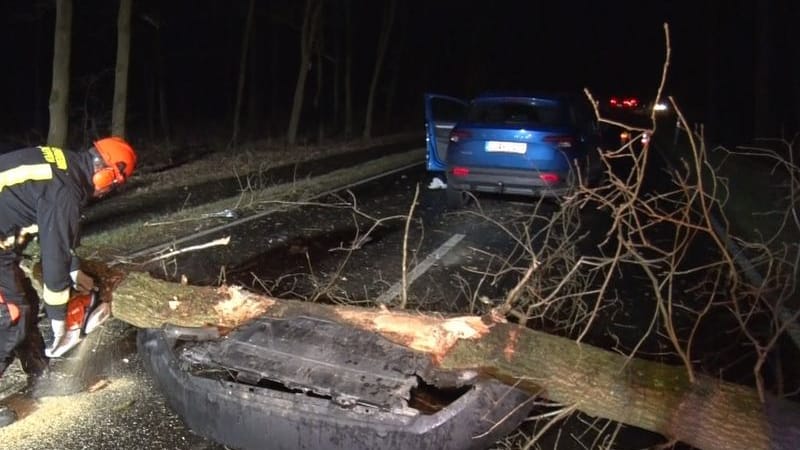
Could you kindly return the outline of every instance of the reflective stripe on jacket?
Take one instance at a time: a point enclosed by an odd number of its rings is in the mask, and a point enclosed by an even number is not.
[[[79,262],[72,251],[78,245],[79,235],[80,209],[87,203],[93,192],[92,177],[93,171],[92,156],[87,152],[72,152],[52,147],[30,147],[0,155],[0,245],[0,250],[8,250],[24,244],[29,235],[38,231],[45,287],[53,291],[61,291],[71,285],[70,270],[77,270]]]

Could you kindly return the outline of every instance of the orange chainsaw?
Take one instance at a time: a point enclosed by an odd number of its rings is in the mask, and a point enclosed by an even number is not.
[[[61,357],[80,343],[86,335],[94,331],[111,316],[111,308],[109,303],[100,301],[97,288],[87,293],[76,293],[68,300],[65,321],[65,334],[56,347],[48,350],[47,356],[51,358]]]

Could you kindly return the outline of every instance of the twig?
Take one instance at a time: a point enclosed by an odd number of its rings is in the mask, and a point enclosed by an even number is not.
[[[238,215],[234,209],[225,209],[220,211],[209,213],[204,213],[197,217],[184,218],[171,221],[153,222],[145,222],[143,226],[157,226],[174,224],[207,219],[214,218],[220,218],[237,219]]]
[[[410,225],[419,194],[419,183],[416,183],[415,192],[405,225],[402,253],[402,288],[400,293],[401,299],[400,308],[405,310],[407,303],[407,244]]]
[[[145,265],[153,262],[165,259],[181,254],[216,246],[228,245],[230,241],[230,236],[222,238],[202,244],[197,245],[184,248],[184,249],[177,250],[161,255],[152,258],[144,262]]]

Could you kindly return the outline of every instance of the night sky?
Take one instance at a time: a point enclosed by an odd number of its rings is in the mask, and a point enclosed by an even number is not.
[[[667,92],[675,97],[691,122],[705,122],[711,138],[739,143],[757,134],[797,131],[800,123],[800,30],[800,2],[789,0],[757,1],[602,1],[594,0],[465,2],[399,0],[375,106],[376,134],[421,128],[422,94],[431,91],[465,98],[486,90],[509,89],[570,91],[587,87],[599,95],[632,94],[648,99],[655,94],[664,60],[663,22],[670,23],[673,54]],[[156,141],[161,137],[157,121],[159,79],[163,84],[172,138],[230,133],[247,0],[134,0],[127,134],[135,141]],[[55,1],[1,0],[0,50],[4,62],[0,77],[0,141],[38,142],[47,134]],[[244,119],[248,138],[280,137],[285,133],[298,70],[300,31],[304,2],[300,0],[258,0],[250,51]],[[85,142],[87,135],[105,133],[109,125],[114,72],[117,2],[112,0],[74,0],[71,76],[70,142]],[[330,136],[341,134],[341,90],[333,87],[342,74],[345,43],[345,0],[326,0],[323,20],[321,65],[314,56],[299,133],[315,137],[321,122]],[[353,95],[357,121],[362,118],[372,72],[385,1],[352,0]]]

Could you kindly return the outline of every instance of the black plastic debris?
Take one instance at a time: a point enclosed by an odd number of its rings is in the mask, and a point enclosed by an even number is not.
[[[252,322],[225,337],[209,340],[181,339],[181,333],[158,329],[142,330],[137,341],[149,369],[172,407],[195,432],[225,445],[242,449],[478,449],[487,447],[517,427],[530,410],[528,394],[493,380],[478,380],[473,374],[436,373],[425,356],[393,343],[373,333],[314,318],[298,317],[290,319],[261,319]]]

